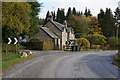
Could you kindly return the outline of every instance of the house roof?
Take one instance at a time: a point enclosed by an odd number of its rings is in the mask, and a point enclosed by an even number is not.
[[[62,24],[55,21],[48,20],[47,23],[49,21],[55,25],[60,31],[64,31],[65,25]]]
[[[62,24],[55,21],[49,20],[47,22],[49,21],[57,27],[60,31],[64,31],[64,28],[66,28],[65,25]],[[67,27],[66,31],[67,29],[67,32],[70,32],[70,29],[72,31],[74,30],[70,27]]]
[[[50,37],[54,38],[58,38],[50,29],[45,27],[39,26],[39,27],[47,33]]]

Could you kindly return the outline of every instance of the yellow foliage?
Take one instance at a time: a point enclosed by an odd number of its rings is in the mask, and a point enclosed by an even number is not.
[[[7,26],[6,29],[6,30],[10,30],[21,33],[24,31],[27,32],[29,31],[30,24],[29,19],[30,21],[31,6],[29,3],[25,2],[3,2],[2,7],[2,27]]]

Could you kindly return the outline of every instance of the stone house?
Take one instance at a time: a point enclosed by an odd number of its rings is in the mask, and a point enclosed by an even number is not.
[[[55,49],[60,49],[60,50],[64,48],[65,45],[66,47],[66,42],[72,40],[76,39],[75,38],[74,31],[71,27],[67,27],[67,23],[68,22],[64,21],[64,24],[59,23],[55,21],[53,21],[53,17],[51,13],[49,13],[49,16],[46,23],[44,25],[40,26],[39,26],[41,30],[41,32],[35,36],[35,38],[40,39],[42,41],[52,41],[54,43],[55,47]]]

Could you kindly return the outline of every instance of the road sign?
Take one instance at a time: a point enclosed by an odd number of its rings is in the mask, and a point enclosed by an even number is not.
[[[7,44],[17,44],[18,42],[17,38],[7,38],[6,43]]]
[[[7,44],[16,44],[16,55],[17,53],[17,45],[18,41],[17,38],[7,38],[6,43],[6,56],[7,54]]]

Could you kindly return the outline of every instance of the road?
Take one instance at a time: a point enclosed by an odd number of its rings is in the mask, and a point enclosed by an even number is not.
[[[118,52],[116,51],[83,51],[79,52],[61,51],[33,51],[33,54],[37,56],[37,57],[33,59],[20,64],[18,64],[12,68],[9,69],[4,72],[3,73],[3,78],[119,78],[118,73],[120,70],[115,66],[111,64],[112,58],[112,56],[116,54]]]

